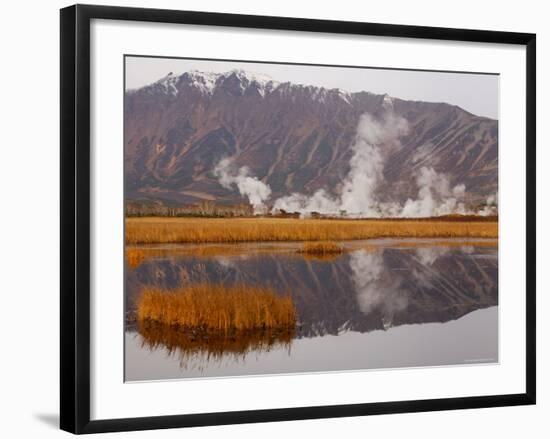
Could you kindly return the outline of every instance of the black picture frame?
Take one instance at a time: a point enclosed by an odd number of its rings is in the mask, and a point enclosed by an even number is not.
[[[536,238],[535,218],[536,214],[535,162],[536,128],[536,34],[352,22],[151,9],[81,5],[75,5],[60,10],[60,57],[61,217],[60,360],[60,428],[76,434],[167,428],[357,416],[536,404],[536,296],[535,292]],[[121,20],[262,29],[444,40],[522,45],[526,47],[526,154],[527,163],[526,308],[526,358],[525,393],[500,395],[291,408],[215,413],[188,414],[120,419],[90,420],[90,136],[90,23],[92,19]]]

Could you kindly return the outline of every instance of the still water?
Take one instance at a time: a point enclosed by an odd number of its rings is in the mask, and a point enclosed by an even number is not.
[[[491,363],[498,362],[498,249],[496,240],[377,240],[345,242],[346,253],[332,257],[318,258],[297,253],[301,243],[217,245],[179,245],[142,247],[144,256],[126,267],[126,292],[125,377],[127,381],[247,375]],[[297,309],[298,325],[292,336],[266,339],[232,340],[197,349],[182,341],[177,332],[153,333],[140,329],[133,319],[137,298],[144,287],[172,288],[204,282],[268,286],[283,295],[290,294]]]

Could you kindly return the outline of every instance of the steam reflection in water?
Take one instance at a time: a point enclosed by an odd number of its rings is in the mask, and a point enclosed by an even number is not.
[[[498,247],[489,243],[438,244],[407,245],[391,241],[378,245],[355,242],[343,255],[326,260],[302,257],[288,244],[266,251],[249,251],[251,245],[243,246],[241,253],[235,247],[218,255],[214,252],[199,256],[182,250],[154,252],[133,269],[127,269],[127,309],[131,314],[140,290],[145,286],[169,288],[203,282],[231,284],[238,283],[267,286],[282,294],[291,293],[298,315],[298,325],[293,335],[255,335],[248,340],[192,340],[192,345],[176,333],[146,333],[131,322],[127,322],[127,379],[151,379],[169,377],[242,375],[253,373],[277,373],[323,370],[323,364],[311,365],[300,352],[313,349],[324,349],[326,368],[357,369],[373,367],[403,367],[412,364],[426,365],[462,363],[475,351],[479,358],[491,358],[496,362],[498,321],[496,312],[479,321],[478,337],[469,336],[461,323],[469,313],[498,305]],[[419,339],[428,339],[435,329],[427,323],[443,323],[451,331],[448,342],[456,344],[454,351],[432,358],[419,347],[406,358],[383,361],[393,350],[412,349],[411,340],[403,347],[403,339],[397,336],[397,327],[421,323],[423,327],[407,326],[406,334],[414,334],[417,330],[429,331]],[[328,357],[352,346],[357,352],[379,337],[378,330],[384,331],[384,346],[369,353],[368,359],[362,359],[357,355],[336,366],[330,366]],[[148,368],[128,359],[141,357],[140,352],[147,353]]]

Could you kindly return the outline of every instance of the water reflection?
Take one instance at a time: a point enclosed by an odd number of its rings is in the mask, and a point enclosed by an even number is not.
[[[332,335],[339,335],[351,332],[362,334],[411,324],[453,321],[473,311],[498,305],[498,249],[495,242],[435,243],[426,242],[405,244],[398,241],[389,241],[378,244],[355,242],[344,254],[327,259],[306,258],[296,252],[297,245],[288,244],[264,246],[222,246],[204,248],[198,253],[186,246],[146,249],[127,266],[126,285],[127,331],[141,334],[142,348],[150,350],[162,349],[170,355],[178,357],[181,367],[204,367],[206,363],[221,360],[225,355],[245,363],[248,353],[284,349],[289,354],[292,340],[307,340]],[[238,337],[231,340],[213,340],[190,339],[188,335],[172,331],[160,331],[156,328],[139,328],[131,318],[140,290],[146,286],[172,288],[204,282],[221,283],[228,285],[238,283],[269,287],[282,294],[290,293],[297,309],[298,324],[294,334],[256,334],[247,339]]]
[[[165,325],[146,322],[138,322],[136,328],[141,337],[141,347],[153,351],[159,349],[164,351],[169,356],[177,358],[182,369],[196,368],[202,371],[211,361],[220,363],[223,358],[230,357],[234,361],[244,361],[248,354],[252,352],[264,353],[276,349],[286,349],[290,353],[290,344],[295,335],[293,330],[277,331],[263,330],[243,331],[231,334],[207,334],[181,330]]]
[[[394,314],[407,308],[408,302],[408,298],[407,291],[401,287],[404,280],[403,276],[398,275],[390,270],[384,270],[384,251],[378,252],[368,252],[365,250],[359,250],[354,252],[350,256],[350,268],[352,272],[352,278],[357,295],[357,300],[360,311],[366,315],[372,314],[375,310],[379,310],[384,328],[391,326]]]

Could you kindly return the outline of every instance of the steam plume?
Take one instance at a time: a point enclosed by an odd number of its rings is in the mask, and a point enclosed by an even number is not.
[[[486,204],[478,213],[478,214],[483,216],[496,215],[498,214],[498,192],[496,193],[488,196],[486,200]]]
[[[391,112],[387,112],[381,121],[377,121],[369,114],[362,115],[359,122],[355,139],[352,147],[353,155],[350,161],[350,170],[344,180],[340,196],[338,198],[330,196],[324,189],[317,190],[311,197],[298,193],[277,199],[272,207],[275,212],[283,210],[299,213],[304,216],[314,211],[325,214],[338,214],[344,211],[349,215],[360,216],[380,217],[388,213],[394,213],[395,206],[379,202],[376,192],[383,179],[383,169],[385,159],[389,152],[400,145],[398,138],[408,132],[408,123],[404,118],[396,116]]]
[[[341,197],[341,209],[353,215],[370,216],[382,216],[381,206],[376,197],[376,192],[383,179],[383,171],[385,159],[391,150],[400,146],[398,138],[408,132],[408,123],[404,118],[395,116],[392,112],[387,112],[381,122],[376,121],[368,113],[362,116],[358,125],[356,139],[352,147],[354,154],[350,162],[350,170],[344,181]]]
[[[216,166],[214,170],[214,174],[218,179],[221,185],[227,189],[232,189],[234,185],[237,187],[241,196],[246,196],[253,208],[255,214],[259,214],[266,213],[267,209],[265,202],[271,194],[271,190],[269,186],[262,182],[256,177],[250,175],[249,169],[245,166],[238,168],[233,164],[231,158],[224,158]]]
[[[465,186],[462,184],[456,186],[451,189],[448,178],[443,174],[437,173],[432,167],[422,167],[416,174],[416,181],[418,188],[418,198],[414,200],[408,199],[405,203],[401,211],[400,216],[405,217],[422,217],[446,215],[453,213],[465,214],[466,210],[462,201],[465,194]]]
[[[384,182],[383,170],[386,158],[400,146],[400,137],[407,134],[409,130],[407,121],[389,109],[379,121],[367,113],[362,115],[359,121],[355,138],[351,147],[353,155],[350,161],[350,169],[342,183],[341,189],[337,195],[333,195],[324,189],[320,189],[310,196],[300,193],[296,193],[278,198],[273,205],[272,211],[276,213],[283,211],[300,213],[303,218],[315,212],[325,215],[344,215],[352,217],[426,217],[454,214],[474,214],[465,208],[464,200],[466,189],[465,185],[461,184],[451,187],[448,177],[444,174],[436,172],[433,167],[423,166],[413,175],[419,191],[415,199],[409,199],[403,204],[381,200],[378,193]],[[256,214],[267,213],[265,202],[271,195],[271,188],[251,175],[247,167],[235,168],[230,158],[220,161],[213,171],[224,188],[237,187],[241,195],[247,197]],[[476,214],[489,215],[497,213],[496,194],[488,198],[485,206]],[[428,156],[433,148],[432,143],[420,147],[413,161],[417,162]]]

